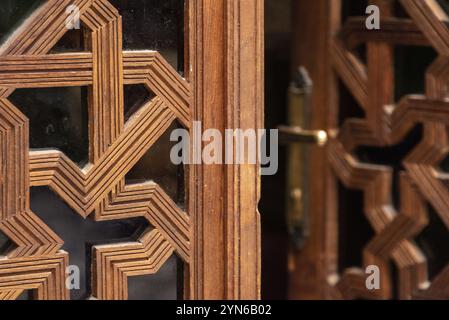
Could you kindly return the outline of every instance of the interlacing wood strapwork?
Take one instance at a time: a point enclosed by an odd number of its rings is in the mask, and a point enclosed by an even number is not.
[[[381,8],[381,30],[371,31],[365,28],[365,18],[349,18],[334,39],[331,52],[334,68],[338,75],[365,113],[364,119],[348,119],[330,141],[328,154],[335,173],[347,188],[362,190],[364,195],[364,213],[375,232],[374,236],[365,247],[363,253],[363,267],[347,269],[336,277],[328,278],[334,289],[335,297],[344,299],[361,298],[388,299],[393,297],[393,281],[398,282],[398,297],[402,299],[419,298],[449,298],[449,264],[431,282],[428,278],[428,268],[425,256],[413,239],[429,224],[427,204],[431,205],[449,229],[449,191],[447,184],[448,175],[439,170],[439,165],[448,153],[449,145],[447,130],[449,123],[449,107],[447,85],[449,78],[449,28],[446,23],[449,19],[436,0],[401,0],[400,3],[408,14],[409,18],[398,18],[393,15],[394,2],[389,0],[374,0],[370,3],[377,5]],[[431,46],[438,52],[438,57],[428,69],[425,76],[426,86],[425,95],[408,95],[394,102],[394,91],[393,46],[400,44],[422,46]],[[393,171],[390,167],[363,163],[353,153],[358,146],[370,146],[383,147],[399,144],[416,124],[423,124],[423,139],[403,160],[404,171],[400,174],[400,208],[395,208],[392,202],[392,187]],[[381,270],[381,290],[368,290],[365,284],[366,276],[364,267],[376,264]],[[355,51],[357,45],[366,42],[366,64]],[[391,272],[391,261],[395,264],[398,271],[396,276]]]
[[[0,263],[0,299],[15,299],[25,290],[34,290],[36,297],[44,299],[66,299],[70,296],[65,284],[65,268],[68,262],[68,254],[60,250],[64,242],[30,210],[29,188],[35,186],[48,186],[79,214],[84,218],[92,214],[96,221],[127,219],[133,217],[145,217],[154,228],[145,232],[137,242],[93,247],[92,286],[94,299],[127,299],[127,277],[156,273],[174,252],[188,265],[191,257],[191,220],[157,184],[152,182],[129,186],[125,184],[125,176],[175,120],[190,129],[191,115],[191,86],[156,51],[123,51],[121,18],[117,10],[106,0],[48,0],[33,13],[0,48],[0,128],[1,136],[0,230],[18,245]],[[7,99],[16,88],[61,87],[65,86],[90,86],[89,119],[90,164],[81,169],[64,154],[55,150],[35,151],[29,152],[28,119]],[[47,54],[66,32],[67,7],[74,4],[80,9],[81,22],[89,31],[90,52],[59,54]],[[158,96],[141,107],[125,124],[123,88],[124,84],[144,84]]]

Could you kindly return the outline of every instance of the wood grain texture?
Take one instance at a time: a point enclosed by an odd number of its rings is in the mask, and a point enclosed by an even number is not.
[[[195,66],[191,81],[195,83],[193,116],[195,120],[202,120],[203,130],[211,128],[219,129],[224,134],[224,129],[261,129],[263,116],[263,0],[196,0],[193,9],[191,25],[193,44],[190,51],[191,64]],[[257,165],[209,165],[191,167],[190,194],[190,211],[194,213],[194,228],[196,236],[194,240],[194,273],[191,285],[192,295],[200,299],[258,299],[260,295],[260,220],[257,208],[260,192],[260,179]]]
[[[94,247],[94,252],[95,256],[92,268],[94,270],[93,289],[94,296],[104,300],[123,300],[128,298],[128,277],[145,275],[157,273],[174,251],[173,247],[157,229],[144,234],[139,243],[119,244],[104,246],[98,246]]]

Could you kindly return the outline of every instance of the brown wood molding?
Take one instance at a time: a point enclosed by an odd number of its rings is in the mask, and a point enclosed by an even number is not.
[[[136,64],[141,66],[139,80],[160,95],[142,107],[125,125],[123,103],[124,67],[122,49],[121,18],[117,11],[107,0],[75,1],[81,8],[81,20],[91,32],[90,39],[92,44],[90,54],[66,54],[45,56],[66,30],[65,24],[67,1],[48,1],[35,12],[2,48],[2,67],[7,72],[2,76],[1,99],[1,113],[3,133],[2,146],[7,152],[3,153],[2,216],[0,229],[17,244],[17,248],[8,254],[8,259],[0,261],[1,266],[18,264],[25,259],[31,259],[45,269],[48,258],[59,257],[62,240],[31,212],[29,205],[29,186],[48,186],[82,216],[86,217],[94,211],[96,220],[112,220],[140,216],[144,217],[155,227],[161,230],[160,236],[188,265],[190,258],[190,220],[158,186],[143,185],[130,188],[124,186],[124,176],[168,128],[176,118],[185,123],[190,123],[191,91],[188,85],[172,86],[178,82],[184,82],[158,54],[134,53],[128,55],[129,75],[136,72]],[[28,152],[28,121],[7,99],[15,88],[51,87],[62,83],[67,86],[80,86],[80,81],[91,86],[89,109],[90,119],[90,166],[81,169],[62,153],[57,151]],[[36,290],[33,283],[22,283],[22,279],[33,276],[24,270],[18,277],[16,270],[4,268],[2,279],[9,279],[8,285],[21,290],[30,289]],[[55,293],[37,296],[51,298],[68,298],[64,278],[50,273],[51,280],[41,279],[43,284],[50,280],[61,295]],[[122,284],[113,282],[112,286],[96,292],[96,298],[115,299],[127,298],[127,290],[114,294],[114,286]],[[93,278],[95,288],[103,288],[108,275]],[[146,270],[146,264],[134,266],[134,271],[141,274],[156,272],[158,269]],[[159,251],[145,251],[141,259],[152,261]],[[134,246],[147,245],[145,234]],[[102,264],[106,260],[99,260],[98,273],[105,268]],[[0,286],[0,292],[9,291],[8,287]],[[30,38],[34,39],[22,45],[20,41]],[[131,197],[125,195],[131,188],[133,193]],[[15,297],[14,293],[5,297]],[[155,70],[159,77],[154,77]]]
[[[259,0],[196,0],[193,25],[194,35],[194,44],[191,50],[194,67],[195,101],[194,119],[201,120],[204,128],[231,129],[262,128],[264,91],[263,84],[263,1]],[[230,165],[225,167],[218,165],[192,167],[191,189],[195,199],[191,199],[191,211],[195,212],[194,227],[196,232],[194,261],[195,265],[195,290],[193,294],[196,298],[213,299],[256,299],[260,297],[260,220],[257,208],[260,192],[259,167],[250,165]]]
[[[447,133],[445,127],[448,123],[447,102],[439,100],[445,98],[447,93],[441,83],[447,81],[447,68],[444,58],[437,59],[427,72],[428,79],[425,96],[407,96],[395,103],[393,95],[393,81],[394,75],[392,46],[394,41],[373,42],[371,37],[367,37],[367,82],[370,89],[366,115],[363,121],[349,119],[330,142],[328,150],[329,160],[336,174],[346,187],[363,191],[365,207],[364,212],[376,234],[369,242],[363,252],[364,260],[361,268],[346,269],[335,284],[333,297],[350,298],[377,298],[386,299],[392,297],[392,277],[388,261],[393,261],[398,269],[399,299],[409,299],[415,296],[436,296],[434,288],[441,287],[445,272],[431,284],[429,290],[422,290],[427,282],[427,263],[424,255],[412,239],[419,234],[428,223],[426,201],[433,205],[448,227],[447,208],[449,191],[433,172],[438,171],[438,165],[447,153]],[[424,139],[403,161],[406,170],[402,173],[400,187],[401,207],[396,209],[391,202],[392,172],[388,167],[362,163],[351,155],[356,146],[367,145],[375,146],[394,145],[403,140],[405,136],[418,122],[424,125]],[[444,13],[435,1],[406,1],[401,3],[433,47],[443,56],[447,51],[447,28],[441,20]],[[381,290],[370,291],[366,289],[364,282],[366,278],[363,267],[372,264],[379,266],[381,270],[382,280]],[[414,37],[407,37],[409,30],[401,29],[403,36],[402,43],[410,40],[410,45],[416,44]],[[383,15],[389,14],[392,8],[385,3],[374,2],[382,6]],[[347,71],[337,65],[335,69],[338,75],[344,79]],[[349,80],[345,84],[353,91],[353,81]],[[362,61],[357,61],[354,65],[363,65]],[[349,53],[351,49],[346,47],[345,51]]]

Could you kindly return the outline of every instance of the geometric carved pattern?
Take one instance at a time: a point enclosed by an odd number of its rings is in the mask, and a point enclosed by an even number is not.
[[[364,191],[364,213],[376,233],[363,250],[363,268],[349,268],[337,276],[329,278],[335,298],[351,299],[358,298],[388,299],[393,297],[392,281],[397,280],[399,299],[422,298],[449,299],[449,265],[430,283],[427,274],[427,263],[424,255],[414,242],[414,238],[428,225],[427,203],[432,205],[445,225],[449,229],[449,190],[447,186],[448,175],[439,170],[439,165],[448,153],[449,145],[447,130],[449,123],[449,107],[447,85],[449,78],[449,29],[446,23],[448,17],[435,0],[400,0],[401,4],[411,18],[396,18],[393,14],[393,1],[376,0],[370,2],[381,7],[382,30],[370,31],[365,28],[365,18],[349,18],[333,41],[331,53],[334,70],[366,113],[364,119],[348,119],[338,131],[333,133],[328,150],[329,159],[336,175],[346,187]],[[392,46],[398,44],[432,46],[440,55],[427,71],[425,95],[406,95],[397,104],[394,100],[394,70],[392,66]],[[391,200],[393,172],[391,167],[362,163],[354,155],[354,150],[359,146],[370,146],[383,147],[399,144],[416,124],[422,124],[424,132],[422,141],[403,160],[404,171],[400,175],[400,208],[395,208]],[[366,276],[364,267],[377,264],[381,272],[381,290],[368,290],[365,285]],[[367,42],[367,63],[362,62],[354,50],[357,45]],[[391,262],[396,265],[398,272],[397,279],[392,279]]]
[[[17,259],[2,260],[0,266],[0,286],[1,290],[0,297],[3,299],[16,299],[25,290],[33,290],[37,299],[55,300],[60,299],[66,299],[68,296],[68,291],[64,285],[65,281],[65,267],[68,262],[68,255],[62,252],[51,256],[33,257],[25,257]]]
[[[103,246],[97,246],[95,252],[95,262],[93,268],[96,277],[94,291],[94,296],[100,299],[117,300],[127,299],[128,293],[128,282],[127,277],[132,276],[137,276],[156,273],[173,253],[173,248],[163,235],[157,230],[153,230],[142,236],[141,243],[135,244],[134,243]]]
[[[125,185],[125,176],[175,120],[179,120],[186,128],[190,128],[192,92],[190,85],[155,51],[122,52],[121,18],[116,9],[106,0],[49,0],[34,12],[12,36],[0,48],[0,146],[1,150],[0,217],[0,230],[18,245],[4,260],[0,260],[0,299],[15,299],[25,290],[36,290],[36,297],[42,299],[67,299],[69,295],[65,285],[65,269],[69,256],[61,250],[62,240],[30,210],[29,188],[33,186],[48,186],[79,214],[84,218],[92,214],[96,221],[125,219],[133,217],[145,217],[155,229],[144,234],[137,242],[93,247],[94,261],[92,283],[94,297],[100,299],[127,299],[127,277],[157,272],[174,251],[188,264],[191,256],[190,236],[191,220],[164,192],[158,185],[152,182],[129,186]],[[35,151],[29,152],[28,120],[7,98],[18,88],[64,87],[65,86],[89,86],[89,122],[90,164],[81,169],[64,154],[55,150]],[[81,22],[90,32],[90,52],[55,54],[47,54],[66,32],[67,7],[73,4],[79,6]],[[123,85],[142,84],[156,94],[156,98],[142,106],[125,124]]]

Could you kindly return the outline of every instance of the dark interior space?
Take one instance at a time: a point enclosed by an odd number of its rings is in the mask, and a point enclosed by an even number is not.
[[[260,205],[260,210],[262,218],[262,299],[286,299],[288,279],[287,275],[288,247],[288,239],[285,212],[285,170],[286,150],[281,146],[279,152],[279,171],[275,176],[262,176],[262,195]],[[266,0],[265,19],[266,26],[265,45],[265,123],[266,129],[275,129],[280,125],[286,123],[287,101],[287,92],[289,84],[290,72],[291,19],[290,6],[291,0]]]

